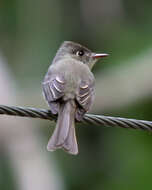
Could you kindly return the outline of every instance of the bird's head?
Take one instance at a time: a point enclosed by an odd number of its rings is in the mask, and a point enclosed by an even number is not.
[[[64,41],[60,47],[57,53],[54,61],[56,61],[60,59],[66,58],[70,58],[75,59],[82,62],[87,65],[91,70],[92,68],[99,58],[105,57],[109,55],[105,53],[95,53],[90,50],[87,48],[77,43],[70,41]]]

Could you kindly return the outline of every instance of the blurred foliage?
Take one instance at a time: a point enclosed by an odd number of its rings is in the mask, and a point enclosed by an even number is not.
[[[40,88],[41,81],[57,49],[62,41],[69,40],[80,42],[95,51],[104,51],[112,55],[104,63],[110,62],[112,64],[97,64],[93,72],[102,72],[106,69],[117,65],[121,65],[124,61],[138,55],[152,46],[152,40],[151,36],[152,30],[152,26],[151,22],[152,16],[152,0],[141,1],[133,0],[102,1],[98,0],[93,1],[85,0],[72,1],[58,0],[35,1],[31,0],[1,0],[0,7],[0,49],[7,59],[9,64],[13,71],[22,90],[27,89],[34,91]],[[80,154],[76,157],[70,156],[60,151],[54,153],[59,163],[64,180],[68,189],[76,190],[77,189],[92,189],[96,190],[101,189],[131,190],[150,189],[152,185],[151,177],[152,175],[152,167],[151,162],[152,152],[151,148],[152,140],[151,134],[139,131],[111,128],[103,128],[91,126],[77,127],[77,133],[80,151]],[[152,120],[151,108],[152,106],[152,99],[147,99],[130,107],[112,112],[104,113],[110,115],[138,118]],[[0,189],[13,189],[12,184],[14,179],[11,172],[8,168],[10,160],[2,158],[4,154],[1,154],[0,170],[1,170]]]
[[[0,155],[0,188],[3,189],[10,189],[15,190],[17,186],[15,182],[14,172],[12,167],[11,165],[11,161],[10,161],[8,156],[6,152],[5,152],[3,148],[1,148],[0,153],[1,157]]]

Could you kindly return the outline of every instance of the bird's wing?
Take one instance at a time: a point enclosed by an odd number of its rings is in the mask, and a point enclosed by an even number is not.
[[[43,92],[44,96],[48,103],[51,109],[52,113],[56,114],[57,112],[58,114],[58,106],[59,106],[57,101],[55,101],[59,99],[64,95],[65,83],[64,78],[61,76],[57,75],[55,76],[49,77],[49,79],[44,81],[42,84]]]
[[[90,81],[92,82],[81,82],[78,92],[77,96],[76,98],[78,103],[78,107],[76,113],[76,118],[77,120],[81,120],[84,114],[88,111],[89,111],[90,108],[93,102],[94,98],[95,89],[94,88],[94,81]]]

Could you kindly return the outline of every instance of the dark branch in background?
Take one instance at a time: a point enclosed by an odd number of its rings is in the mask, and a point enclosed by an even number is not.
[[[81,123],[87,124],[98,125],[108,127],[118,127],[118,126],[123,128],[142,129],[140,130],[152,131],[152,121],[148,121],[132,119],[123,118],[117,117],[105,116],[101,115],[85,114],[85,115]],[[26,107],[20,107],[10,106],[0,105],[0,114],[16,116],[27,117],[44,119],[51,120],[56,120],[57,117],[52,114],[49,110],[43,109],[34,108]]]

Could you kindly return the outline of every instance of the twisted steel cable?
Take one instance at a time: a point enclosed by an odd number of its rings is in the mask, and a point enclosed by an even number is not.
[[[86,124],[90,124],[103,126],[108,127],[119,127],[126,128],[139,129],[148,131],[152,131],[152,121],[138,120],[134,119],[130,119],[118,117],[105,116],[101,115],[87,114],[85,114],[83,119],[82,122],[82,123]],[[27,117],[44,119],[49,120],[56,120],[57,117],[52,114],[49,110],[36,108],[27,107],[23,107],[11,106],[0,105],[0,114],[16,116]]]

